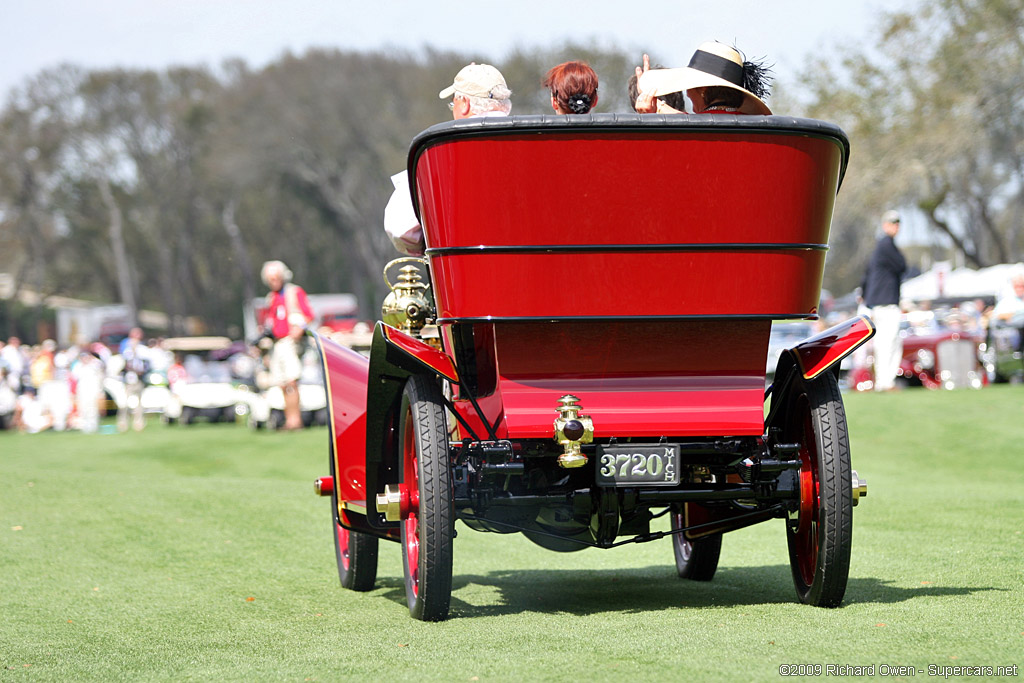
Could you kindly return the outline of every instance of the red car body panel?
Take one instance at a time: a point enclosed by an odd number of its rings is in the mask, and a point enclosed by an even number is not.
[[[333,484],[339,500],[339,512],[345,524],[359,528],[366,526],[360,515],[353,516],[346,513],[365,510],[367,495],[365,487],[366,421],[368,358],[325,337],[311,333],[318,346],[323,365],[329,412],[329,437],[335,466]]]
[[[434,280],[439,320],[515,317],[544,319],[589,316],[677,316],[752,315],[779,318],[815,316],[842,151],[835,140],[749,131],[718,135],[668,129],[653,134],[593,133],[585,136],[548,133],[539,141],[536,135],[503,135],[499,144],[483,136],[451,139],[422,148],[415,159],[415,184]],[[530,201],[509,201],[509,192]],[[553,159],[572,160],[571,169]],[[657,174],[661,167],[672,168],[672,173]]]
[[[440,323],[489,321],[496,386],[479,403],[501,439],[550,437],[558,397],[572,393],[595,422],[595,436],[750,435],[763,433],[764,362],[771,319],[815,317],[829,229],[843,151],[832,139],[749,131],[713,134],[668,128],[643,134],[613,133],[518,135],[451,137],[414,149],[411,158]],[[455,404],[475,428],[485,429],[466,400]],[[645,178],[662,165],[674,170],[649,182],[624,183],[625,178]],[[573,159],[572,172],[551,159]]]
[[[519,439],[551,437],[558,399],[565,394],[577,395],[587,414],[594,419],[595,437],[630,436],[760,435],[763,431],[764,358],[770,321],[755,320],[726,320],[722,321],[674,320],[655,322],[614,322],[516,323],[494,324],[494,348],[498,380],[494,395],[479,400],[482,408],[501,438]],[[467,400],[454,402],[467,421],[484,429]],[[729,354],[718,353],[727,346]]]

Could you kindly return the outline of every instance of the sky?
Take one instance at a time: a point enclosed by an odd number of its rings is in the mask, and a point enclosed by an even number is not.
[[[510,2],[455,0],[279,0],[0,0],[0,97],[41,69],[67,62],[90,68],[218,65],[225,59],[239,57],[258,68],[289,51],[300,54],[310,47],[418,50],[426,46],[462,51],[487,59],[500,68],[502,58],[516,47],[553,46],[570,40],[632,50],[654,52],[667,67],[685,65],[696,46],[709,38],[734,43],[751,57],[766,57],[782,82],[795,79],[808,55],[828,53],[843,44],[869,44],[883,8],[905,5],[913,0],[883,3],[876,0],[783,0],[694,2],[690,0],[646,0],[642,3],[602,0],[571,2],[552,0],[517,0]]]

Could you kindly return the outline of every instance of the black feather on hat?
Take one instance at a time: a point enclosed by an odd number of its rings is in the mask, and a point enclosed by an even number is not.
[[[744,60],[742,67],[742,81],[741,86],[759,98],[763,99],[770,96],[770,87],[773,79],[771,66],[763,64],[763,61],[754,61]]]

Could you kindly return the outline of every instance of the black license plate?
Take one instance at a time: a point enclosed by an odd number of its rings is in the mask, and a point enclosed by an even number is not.
[[[604,486],[630,486],[641,485],[648,486],[661,485],[666,486],[679,484],[679,458],[680,448],[678,444],[661,444],[649,445],[630,444],[632,445],[597,446],[596,480],[598,484]]]

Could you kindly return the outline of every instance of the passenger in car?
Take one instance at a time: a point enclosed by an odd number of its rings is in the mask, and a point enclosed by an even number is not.
[[[451,85],[439,92],[439,99],[453,98],[449,105],[454,121],[472,117],[507,116],[511,111],[511,92],[499,70],[490,65],[473,63],[460,70]],[[384,211],[384,225],[386,233],[397,250],[405,254],[416,256],[424,254],[425,245],[423,234],[412,203],[407,172],[403,170],[391,177],[394,188],[393,193]]]
[[[558,65],[549,70],[542,82],[542,86],[551,92],[551,105],[556,114],[588,114],[598,102],[598,76],[586,62],[578,61],[570,61]]]
[[[693,113],[692,103],[688,99],[685,92],[677,91],[653,98],[655,102],[657,113]],[[651,66],[649,55],[643,54],[643,67],[637,67],[635,73],[631,75],[627,82],[628,97],[629,103],[633,111],[637,111],[637,105],[640,95],[638,84],[640,75],[650,70],[659,70],[667,68],[660,64]],[[645,109],[638,113],[654,113]]]
[[[667,69],[650,69],[649,58],[645,54],[643,67],[636,67],[638,93],[634,108],[638,113],[721,113],[770,115],[771,111],[761,98],[769,96],[770,68],[759,62],[746,60],[737,49],[718,42],[705,42],[696,50],[687,67]],[[684,92],[693,108],[681,110],[667,105],[663,99],[667,94]]]

